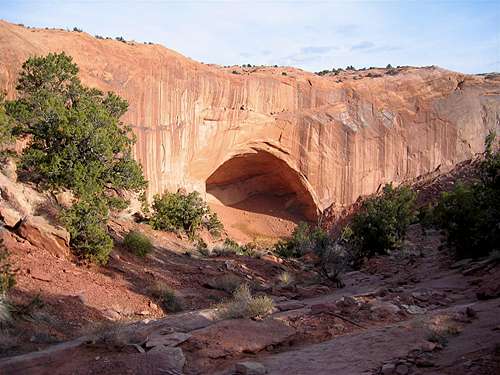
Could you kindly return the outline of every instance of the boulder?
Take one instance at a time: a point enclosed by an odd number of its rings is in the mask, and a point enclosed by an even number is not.
[[[14,228],[19,224],[22,219],[22,217],[21,213],[11,207],[5,202],[3,201],[4,202],[0,202],[0,217],[3,221],[6,227],[10,229]]]
[[[3,174],[0,173],[0,191],[2,199],[9,204],[9,206],[16,210],[23,216],[34,213],[35,209],[47,199],[37,191],[26,185],[13,181]]]
[[[389,375],[394,373],[396,365],[392,363],[387,363],[389,364],[384,364],[381,369],[381,374],[385,375]]]
[[[396,374],[401,375],[407,375],[409,372],[409,367],[405,364],[401,364],[396,367]]]
[[[163,365],[162,367],[181,372],[185,364],[186,360],[184,355],[182,349],[175,347],[168,347],[161,345],[156,346],[146,353],[150,354],[154,354],[161,355],[162,359]]]
[[[485,300],[500,297],[500,276],[496,275],[495,277],[491,279],[487,278],[483,281],[484,285],[477,291],[476,295],[479,300]]]
[[[235,368],[235,372],[236,374],[247,375],[263,375],[267,373],[267,372],[266,368],[260,363],[256,362],[245,361],[247,362],[241,362],[236,364]]]
[[[392,315],[399,313],[401,310],[399,307],[389,302],[384,302],[377,299],[378,300],[374,300],[371,304],[370,311],[376,314],[381,316]]]
[[[33,246],[45,249],[46,250],[55,256],[61,258],[69,258],[71,254],[69,246],[70,236],[68,232],[62,227],[51,225],[44,217],[31,215],[23,219],[17,231],[18,235],[30,242]]]

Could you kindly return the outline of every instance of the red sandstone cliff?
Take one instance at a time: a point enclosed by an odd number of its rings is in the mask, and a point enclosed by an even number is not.
[[[105,90],[113,90],[128,100],[131,106],[123,121],[131,124],[137,136],[136,155],[144,167],[152,193],[181,186],[207,192],[226,204],[237,204],[250,194],[270,192],[284,198],[284,204],[301,210],[308,216],[331,205],[339,206],[351,203],[360,195],[373,192],[384,182],[405,180],[438,168],[444,170],[482,150],[484,138],[489,129],[500,128],[500,78],[496,76],[471,76],[435,68],[401,68],[393,76],[382,69],[343,73],[337,76],[321,76],[291,68],[222,68],[198,63],[161,46],[126,43],[112,40],[99,40],[85,33],[30,29],[0,21],[0,87],[13,96],[18,69],[27,56],[65,50],[79,66],[83,83]]]

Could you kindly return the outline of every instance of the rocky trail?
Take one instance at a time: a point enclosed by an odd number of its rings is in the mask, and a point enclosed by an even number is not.
[[[234,374],[341,374],[499,374],[500,367],[500,266],[494,259],[455,262],[439,249],[440,237],[436,231],[423,234],[419,226],[413,226],[410,232],[402,253],[397,256],[373,258],[362,270],[345,275],[346,288],[329,291],[312,298],[304,298],[295,292],[299,286],[291,287],[280,296],[274,296],[277,311],[263,320],[236,319],[222,321],[214,308],[169,315],[156,320],[148,319],[126,325],[109,326],[101,331],[35,352],[0,360],[0,373],[6,374]]]

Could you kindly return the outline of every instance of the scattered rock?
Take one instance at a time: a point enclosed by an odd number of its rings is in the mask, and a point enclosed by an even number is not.
[[[262,375],[267,373],[267,371],[265,367],[260,363],[256,362],[241,362],[236,364],[235,368],[235,372],[236,374],[247,375]]]

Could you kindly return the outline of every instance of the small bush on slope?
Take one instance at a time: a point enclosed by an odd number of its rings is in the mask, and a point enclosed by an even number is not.
[[[124,238],[123,245],[130,251],[141,257],[145,257],[151,251],[153,247],[151,242],[149,238],[145,235],[139,232],[135,231],[130,231]]]
[[[468,185],[459,184],[450,192],[443,193],[437,205],[432,212],[435,224],[445,230],[449,246],[455,250],[458,257],[470,257],[474,258],[487,255],[491,252],[499,250],[500,236],[500,151],[494,149],[496,134],[492,132],[487,138],[485,143],[486,147],[485,157],[480,167],[480,179],[474,183]]]
[[[154,286],[151,291],[152,295],[156,298],[164,309],[169,312],[177,312],[182,311],[183,308],[181,302],[177,296],[176,297],[175,291],[165,284],[158,281]]]
[[[351,246],[355,254],[352,254],[358,259],[373,256],[377,254],[385,254],[390,250],[396,249],[400,246],[405,235],[407,228],[415,219],[415,206],[414,208],[416,194],[408,187],[401,187],[395,188],[390,184],[386,184],[383,189],[382,195],[369,198],[364,201],[360,209],[354,216],[351,224],[345,233],[349,232],[346,238]]]
[[[12,125],[13,127],[12,121],[6,112],[5,106],[4,95],[0,92],[0,161],[3,161],[7,154],[6,147],[12,140]]]
[[[190,238],[194,238],[197,230],[204,225],[210,232],[218,232],[222,229],[222,225],[215,214],[210,209],[200,196],[198,192],[195,191],[188,194],[180,192],[172,193],[166,192],[162,195],[155,195],[153,200],[152,211],[153,211],[150,222],[154,229],[160,230],[175,231],[181,230],[187,233]]]
[[[312,250],[316,244],[316,242],[328,235],[320,227],[312,228],[306,223],[302,222],[293,230],[292,236],[286,239],[278,241],[275,245],[274,250],[279,257],[288,258],[297,258],[303,256],[307,251]]]

